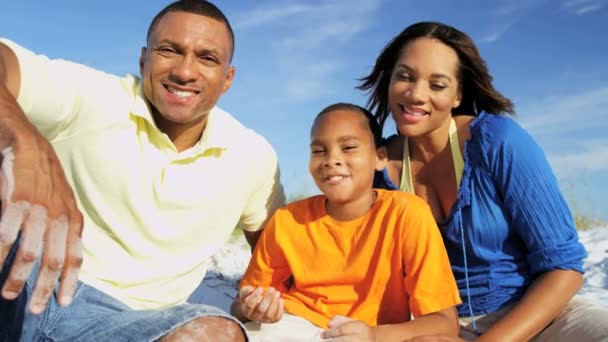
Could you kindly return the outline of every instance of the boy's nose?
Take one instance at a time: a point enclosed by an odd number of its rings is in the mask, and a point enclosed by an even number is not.
[[[324,166],[329,167],[342,165],[342,159],[339,153],[333,152],[328,152],[327,157],[324,162]]]

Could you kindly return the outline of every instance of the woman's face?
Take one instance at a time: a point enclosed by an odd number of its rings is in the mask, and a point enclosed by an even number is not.
[[[417,137],[429,134],[441,127],[449,127],[449,119],[451,115],[451,110],[460,104],[461,96],[457,72],[459,65],[459,60],[455,50],[438,40],[429,38],[419,38],[404,46],[392,72],[388,93],[388,103],[398,130],[400,134],[410,137]]]

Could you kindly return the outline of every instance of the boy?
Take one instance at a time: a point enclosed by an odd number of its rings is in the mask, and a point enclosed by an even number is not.
[[[267,224],[257,245],[248,268],[241,282],[241,291],[232,306],[233,314],[246,322],[251,339],[306,341],[348,336],[357,340],[400,341],[417,336],[440,333],[458,336],[458,326],[455,307],[460,300],[439,230],[426,203],[415,196],[400,192],[391,192],[372,188],[374,172],[383,168],[386,159],[385,150],[380,147],[381,133],[377,123],[367,110],[353,104],[339,103],[325,108],[315,119],[311,132],[310,172],[322,194],[293,203],[276,212]],[[410,314],[417,318],[410,322]]]

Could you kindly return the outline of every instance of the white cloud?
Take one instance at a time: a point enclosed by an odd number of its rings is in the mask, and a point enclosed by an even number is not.
[[[592,5],[586,6],[578,9],[576,12],[576,14],[580,16],[589,13],[594,12],[600,9],[602,5],[598,4],[594,4]]]
[[[280,78],[280,83],[284,85],[281,90],[291,99],[306,99],[320,95],[319,89],[331,89],[330,81],[337,70],[347,64],[348,56],[343,55],[346,51],[340,48],[350,42],[359,34],[364,31],[376,21],[375,14],[380,5],[380,0],[325,0],[312,2],[294,3],[283,5],[262,5],[236,20],[235,26],[247,30],[264,26],[264,30],[273,32],[275,42],[272,46],[271,61]]]
[[[292,77],[287,80],[285,88],[288,93],[292,96],[301,99],[310,98],[319,94],[321,90],[326,91],[326,87],[322,86],[322,80],[326,78],[326,75],[330,74],[336,70],[338,66],[334,63],[326,62],[318,62],[318,63],[301,66],[300,65],[298,73],[299,77],[295,78]]]
[[[559,178],[567,178],[575,174],[600,171],[604,172],[608,171],[608,138],[598,138],[599,133],[608,129],[608,116],[606,112],[608,105],[608,84],[579,93],[567,95],[560,94],[547,97],[525,105],[522,110],[518,111],[518,118],[522,125],[536,137],[546,150],[550,161]]]
[[[549,154],[548,157],[559,178],[569,178],[573,174],[597,172],[598,171],[608,171],[608,139],[595,139],[586,141],[583,143],[577,144],[575,152],[567,153],[557,153]]]
[[[276,7],[258,8],[248,13],[244,16],[235,18],[235,27],[244,29],[257,27],[267,25],[280,20],[291,16],[304,14],[315,10],[314,6],[298,4],[295,4],[284,7]]]
[[[597,11],[607,4],[608,0],[569,0],[563,2],[561,8],[565,10],[580,16]]]
[[[574,131],[580,131],[592,127],[608,126],[608,122],[606,110],[608,107],[608,85],[603,86],[580,93],[566,95],[562,94],[547,97],[534,102],[526,104],[518,113],[519,119],[526,128],[538,134],[561,134]]]
[[[533,0],[521,1],[505,0],[500,3],[500,2],[487,14],[489,22],[485,28],[485,32],[481,34],[477,41],[481,43],[491,43],[496,41],[530,11],[537,7],[544,0]]]
[[[493,27],[489,29],[478,39],[480,43],[491,43],[497,41],[503,34],[507,32],[509,28],[513,26],[518,20],[514,20],[506,22],[499,24],[494,24]]]

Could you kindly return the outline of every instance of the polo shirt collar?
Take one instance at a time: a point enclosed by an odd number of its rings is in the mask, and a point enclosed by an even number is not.
[[[214,106],[208,114],[207,122],[203,133],[200,140],[194,147],[202,152],[209,148],[214,148],[225,149],[228,147],[230,134],[225,134],[231,130],[230,125],[230,121],[226,113]],[[148,122],[158,133],[163,134],[156,125],[151,112],[151,107],[149,103],[145,98],[143,91],[143,84],[140,78],[135,84],[134,95],[134,102],[130,111],[132,115],[142,118]]]

